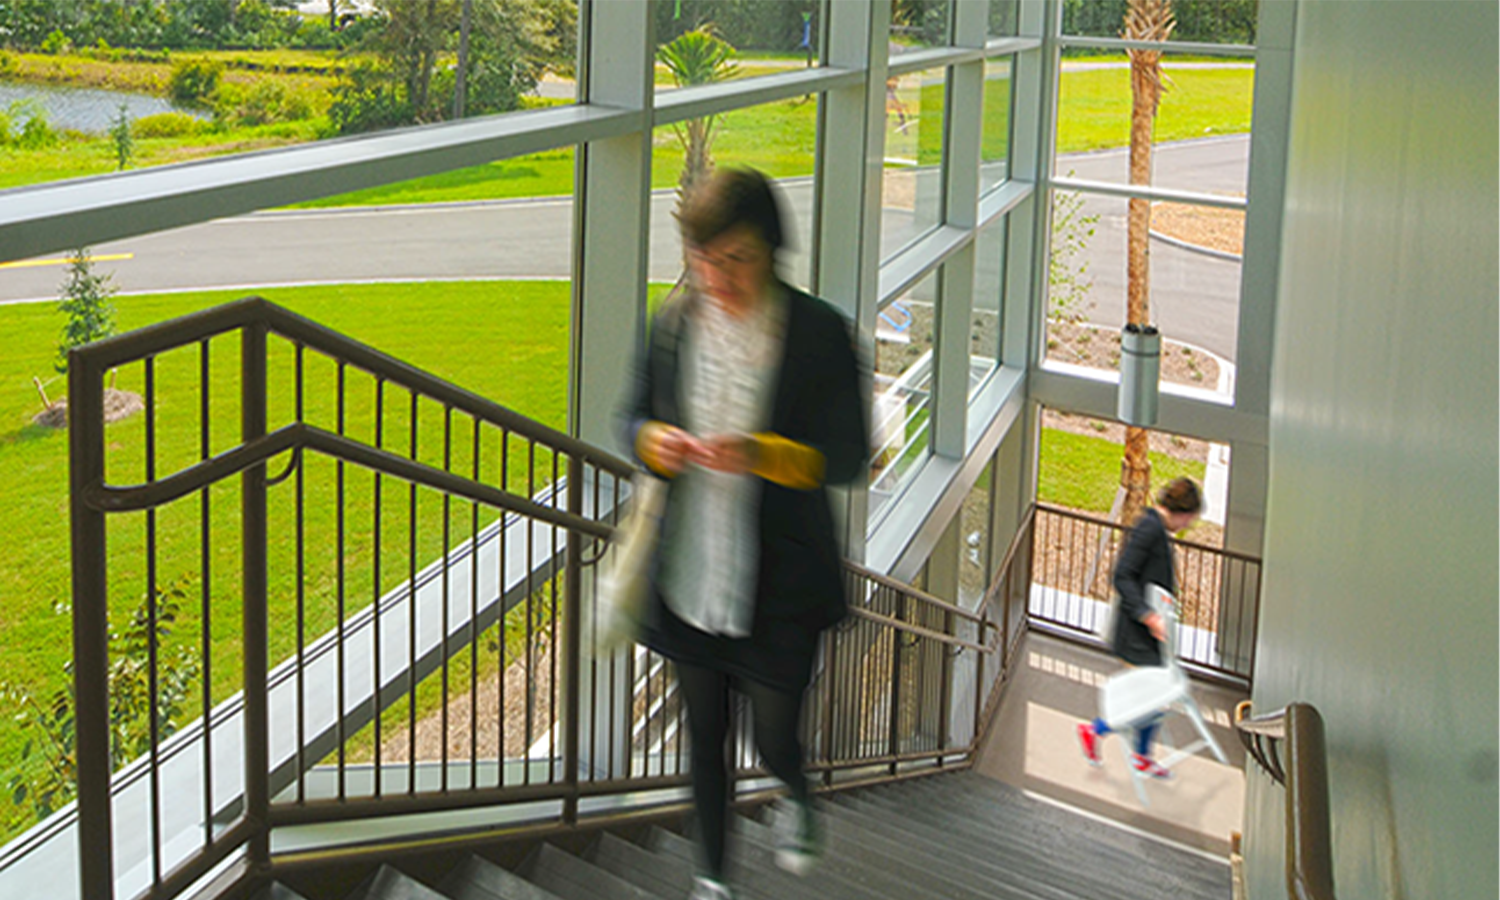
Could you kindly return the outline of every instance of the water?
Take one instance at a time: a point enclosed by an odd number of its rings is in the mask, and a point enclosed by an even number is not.
[[[108,132],[121,104],[125,104],[131,119],[167,112],[183,112],[201,119],[210,118],[204,111],[180,108],[164,98],[153,95],[91,88],[0,81],[0,110],[6,109],[14,100],[35,99],[46,109],[49,122],[54,129],[99,133]]]

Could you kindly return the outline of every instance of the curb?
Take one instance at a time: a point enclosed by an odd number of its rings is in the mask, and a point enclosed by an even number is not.
[[[1153,229],[1148,232],[1151,238],[1183,250],[1226,261],[1241,263],[1243,258],[1241,254],[1236,254],[1199,245],[1166,235]]]

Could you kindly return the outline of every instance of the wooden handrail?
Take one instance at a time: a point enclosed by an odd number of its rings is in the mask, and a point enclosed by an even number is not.
[[[1251,717],[1249,700],[1235,708],[1235,727],[1249,754],[1285,789],[1286,879],[1288,895],[1295,900],[1335,900],[1333,877],[1327,756],[1322,717],[1309,703],[1293,703],[1273,713]],[[1286,758],[1284,764],[1277,752],[1276,743],[1286,744]]]

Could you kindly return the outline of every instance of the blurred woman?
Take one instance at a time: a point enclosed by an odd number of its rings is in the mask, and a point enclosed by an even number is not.
[[[625,437],[638,460],[670,482],[653,576],[652,601],[643,643],[674,661],[688,716],[694,796],[703,853],[702,874],[695,881],[694,900],[731,897],[725,882],[728,767],[726,745],[733,689],[750,699],[757,750],[772,773],[787,785],[794,815],[776,854],[779,865],[798,874],[810,868],[820,851],[798,735],[804,691],[810,680],[820,633],[847,614],[839,546],[825,485],[850,482],[865,472],[869,442],[856,353],[844,317],[824,302],[785,284],[776,276],[776,255],[786,242],[778,201],[766,177],[752,170],[722,170],[699,190],[680,218],[691,274],[687,291],[668,300],[654,320],[625,417]]]
[[[1112,577],[1120,599],[1111,644],[1114,654],[1130,665],[1163,666],[1162,645],[1166,641],[1165,621],[1147,600],[1147,585],[1156,585],[1169,595],[1175,595],[1174,560],[1169,536],[1187,529],[1201,514],[1202,502],[1198,487],[1190,478],[1176,478],[1159,492],[1156,505],[1147,509],[1132,527]],[[1155,720],[1139,728],[1133,763],[1137,770],[1155,778],[1168,779],[1172,773],[1149,756],[1158,724]],[[1096,718],[1094,722],[1078,725],[1078,734],[1085,756],[1092,765],[1100,765],[1098,740],[1112,731],[1104,721]]]

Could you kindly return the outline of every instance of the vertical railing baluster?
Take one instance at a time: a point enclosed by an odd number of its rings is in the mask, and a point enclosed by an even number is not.
[[[262,463],[250,467],[242,474],[243,608],[243,671],[245,742],[245,815],[254,827],[246,849],[249,862],[253,869],[264,869],[270,863],[268,819],[269,815],[268,626],[267,596],[268,592],[266,466]],[[242,414],[241,441],[246,444],[265,435],[267,426],[267,328],[263,322],[253,322],[242,329]]]
[[[450,621],[450,595],[451,495],[444,491],[442,507],[443,516],[441,557],[442,563],[442,588],[441,631],[438,645],[441,662],[441,711],[440,715],[441,737],[441,756],[440,792],[446,793],[449,789],[449,760],[448,747],[449,725],[449,662],[448,645]],[[445,471],[452,472],[452,405],[444,405],[444,440],[443,463]]]
[[[468,638],[470,654],[470,725],[469,788],[478,789],[478,675],[479,669],[478,646],[479,633],[478,628],[480,533],[480,521],[479,504],[471,500],[470,606],[468,629]],[[477,484],[481,482],[481,420],[476,416],[473,420],[472,445],[472,479]]]
[[[559,685],[560,658],[565,648],[559,646],[558,637],[559,598],[558,593],[557,559],[559,554],[558,527],[553,525],[549,527],[550,541],[549,571],[553,574],[549,581],[550,617],[548,626],[549,660],[548,721],[548,761],[549,783],[556,783],[557,735],[560,724],[557,708]],[[559,464],[560,452],[552,451],[551,503],[554,510],[558,509]],[[576,480],[570,474],[568,493],[570,506],[572,499],[572,482]],[[576,796],[575,792],[573,809],[576,816]],[[576,791],[576,775],[573,784]],[[581,493],[578,499],[581,508]],[[565,799],[565,817],[567,804]],[[564,591],[569,589],[565,584]]]
[[[531,781],[531,749],[534,736],[535,688],[534,623],[534,539],[535,521],[528,518],[525,522],[526,536],[525,573],[526,594],[525,603],[525,648],[526,660],[525,735],[523,740],[525,761],[523,783],[529,785]],[[527,487],[527,498],[535,498],[535,475],[536,451],[535,440],[528,440]]]
[[[373,732],[373,796],[377,799],[383,795],[382,736],[381,694],[382,690],[382,630],[381,585],[383,488],[381,472],[375,470],[373,485],[373,518],[372,595],[373,687],[371,701]],[[383,449],[384,425],[384,377],[377,377],[375,399],[375,444],[377,449]]]
[[[163,876],[159,745],[160,741],[157,551],[157,509],[151,506],[145,513],[147,644],[147,703],[148,721],[151,866],[153,890],[160,890]],[[156,477],[156,411],[155,356],[149,355],[144,358],[144,407],[145,483],[153,483]]]
[[[335,728],[337,747],[337,783],[338,799],[341,803],[347,798],[345,729],[347,676],[345,615],[346,599],[345,544],[346,539],[345,478],[344,462],[339,460],[335,462],[336,524],[335,560],[336,574],[336,701]],[[340,359],[337,364],[336,385],[336,431],[342,437],[346,431],[346,362]]]
[[[102,371],[86,360],[79,348],[68,353],[70,534],[73,611],[73,671],[76,741],[76,777],[78,801],[78,875],[80,896],[94,900],[114,899],[113,830],[111,799],[110,702],[108,686],[109,658],[108,585],[106,516],[87,501],[88,492],[103,484],[105,476],[105,433]]]
[[[301,450],[294,450],[295,480],[296,608],[297,676],[296,686],[297,696],[297,803],[306,803],[306,767],[305,760],[306,735],[305,648],[306,644],[305,585],[305,468],[300,457]],[[299,423],[305,422],[304,369],[304,346],[299,342],[295,345],[294,368],[295,392],[295,420]]]
[[[899,753],[900,739],[900,704],[902,700],[901,682],[902,674],[900,639],[900,632],[891,629],[891,681],[889,697],[890,725],[889,742],[887,752],[892,758],[890,765],[890,775],[897,775],[898,767],[894,757]],[[905,618],[905,595],[897,594],[895,599],[896,603],[895,619],[900,620]]]
[[[505,784],[506,733],[505,679],[508,666],[506,658],[506,621],[508,614],[505,605],[508,589],[506,574],[507,567],[508,515],[502,509],[499,519],[497,563],[498,567],[497,600],[498,608],[497,635],[499,663],[497,669],[497,719],[498,739],[497,762],[497,787]],[[502,427],[500,440],[499,483],[502,489],[509,491],[509,470],[508,461],[510,441],[509,429]]]
[[[417,634],[417,604],[416,563],[418,551],[417,532],[417,506],[418,490],[416,482],[410,482],[408,490],[409,505],[408,514],[408,565],[407,569],[408,655],[405,668],[408,693],[408,770],[407,793],[412,796],[416,793],[417,721],[417,684],[416,680]],[[415,462],[418,457],[418,436],[419,394],[414,390],[410,390],[409,458]]]
[[[564,631],[564,707],[564,741],[563,752],[564,782],[567,789],[564,799],[563,821],[570,824],[577,821],[580,754],[580,710],[581,645],[582,569],[583,535],[575,529],[569,529],[567,537],[563,619]],[[573,515],[582,517],[584,494],[582,458],[576,454],[569,457],[567,476],[567,510]],[[554,474],[558,455],[554,452]]]
[[[199,650],[202,670],[203,772],[203,820],[205,849],[212,844],[214,815],[212,742],[213,738],[212,700],[211,591],[211,557],[210,490],[205,486],[200,492],[200,615],[201,629]],[[209,339],[202,339],[199,345],[200,415],[200,461],[208,459],[211,454],[210,401],[210,362]]]

